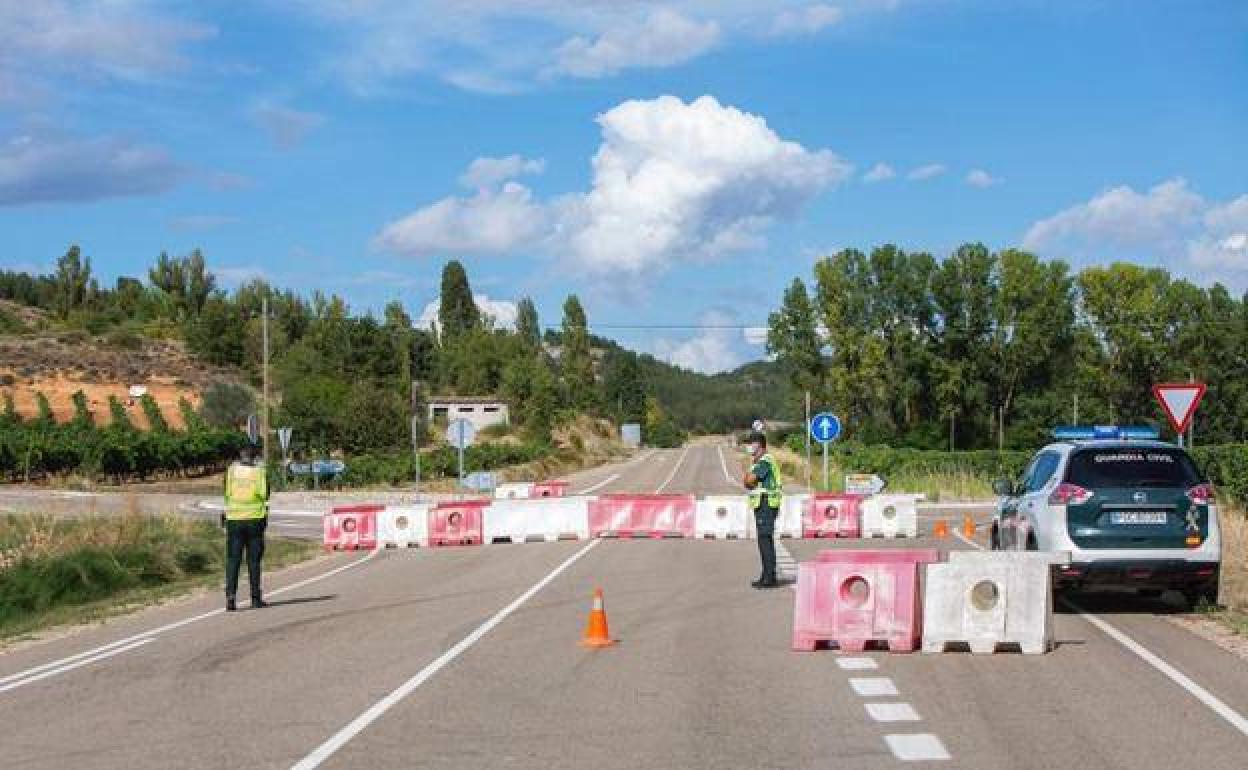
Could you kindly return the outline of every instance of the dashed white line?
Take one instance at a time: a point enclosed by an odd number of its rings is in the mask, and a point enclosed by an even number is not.
[[[885,703],[874,702],[864,704],[868,714],[874,721],[881,722],[921,721],[917,711],[908,703]]]
[[[894,734],[884,736],[886,742],[896,758],[902,761],[938,761],[951,759],[950,755],[938,737],[932,734]]]
[[[843,670],[851,671],[872,670],[878,669],[878,663],[874,659],[857,657],[838,657],[836,660],[837,665]]]
[[[681,466],[689,450],[689,446],[686,446],[682,451],[677,461],[674,465],[671,472],[664,482],[655,490],[656,494],[661,493],[671,482],[675,477]]]
[[[896,685],[889,677],[859,677],[849,679],[850,687],[860,696],[865,697],[895,697],[899,695]]]
[[[603,480],[591,486],[578,491],[576,494],[580,495],[589,494],[607,485],[616,480],[620,477],[621,473],[615,473]]]

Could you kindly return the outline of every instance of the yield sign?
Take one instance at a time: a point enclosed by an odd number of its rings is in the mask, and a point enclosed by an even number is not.
[[[1206,385],[1202,383],[1173,383],[1154,385],[1153,390],[1155,396],[1167,415],[1172,426],[1178,434],[1182,434],[1187,430],[1192,418],[1206,391]]]

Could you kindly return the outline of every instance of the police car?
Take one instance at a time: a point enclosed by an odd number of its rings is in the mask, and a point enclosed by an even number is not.
[[[1190,604],[1216,603],[1221,556],[1221,539],[1213,487],[1184,449],[1161,441],[1155,428],[1065,427],[1054,431],[1055,442],[1043,448],[1031,460],[1020,481],[999,480],[993,486],[1000,498],[990,534],[993,550],[1032,550],[1070,552],[1071,562],[1055,569],[1055,588],[1071,590],[1103,586],[1135,588],[1141,595],[1156,596],[1169,589],[1181,591]]]

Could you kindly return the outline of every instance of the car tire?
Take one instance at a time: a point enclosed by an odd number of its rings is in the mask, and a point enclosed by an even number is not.
[[[1001,550],[1000,536],[998,528],[995,523],[991,530],[990,539],[990,550],[995,551],[1000,551]]]
[[[1029,535],[1026,542],[1026,551],[1038,551],[1038,543],[1033,533]]]

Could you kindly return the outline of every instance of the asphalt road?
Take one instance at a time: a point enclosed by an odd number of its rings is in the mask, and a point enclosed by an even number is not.
[[[1248,665],[1164,619],[1171,604],[1091,597],[1056,617],[1059,648],[1046,656],[790,652],[792,590],[753,591],[747,584],[758,572],[753,541],[606,541],[338,554],[271,579],[272,609],[224,615],[215,596],[141,613],[72,636],[0,654],[0,768],[588,768],[889,768],[946,756],[942,766],[965,768],[1244,768],[1248,734]],[[741,456],[710,443],[645,453],[625,463],[575,475],[573,491],[735,493]],[[577,645],[595,586],[603,588],[616,647],[590,651]],[[784,552],[802,561],[824,548],[861,546],[855,542],[784,540]],[[872,546],[913,546],[913,541],[873,541]],[[941,547],[973,547],[955,539]]]

